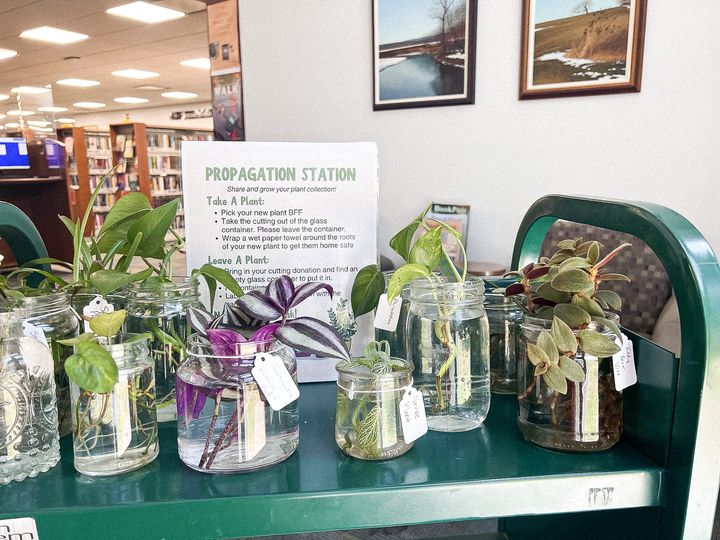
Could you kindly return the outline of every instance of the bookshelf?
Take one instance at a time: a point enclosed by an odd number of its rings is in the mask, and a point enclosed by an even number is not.
[[[118,195],[121,196],[130,192],[142,192],[151,200],[147,153],[146,128],[145,124],[139,123],[110,124],[110,138],[112,153],[112,165],[118,165],[121,160],[125,160],[125,166],[118,169],[116,174]]]

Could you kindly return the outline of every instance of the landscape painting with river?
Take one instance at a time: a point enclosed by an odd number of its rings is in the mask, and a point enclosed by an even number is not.
[[[470,25],[474,28],[475,0],[375,0],[375,108],[387,108],[464,103],[473,103],[474,72],[472,68],[474,44],[474,32],[470,31]]]

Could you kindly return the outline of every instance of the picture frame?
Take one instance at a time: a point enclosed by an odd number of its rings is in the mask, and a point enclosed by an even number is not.
[[[401,0],[372,0],[373,28],[373,110],[383,110],[450,105],[474,104],[475,99],[475,61],[477,14],[477,0],[415,0],[411,3]],[[414,14],[408,14],[407,9],[415,10]]]
[[[647,0],[523,0],[522,38],[519,98],[524,99],[631,92],[640,92],[641,86],[647,4]]]

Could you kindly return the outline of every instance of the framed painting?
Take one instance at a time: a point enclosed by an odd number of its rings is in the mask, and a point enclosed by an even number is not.
[[[647,0],[523,0],[522,56],[521,60],[520,99],[574,95],[625,92],[640,92]]]
[[[474,103],[477,0],[373,0],[374,109],[378,110]]]

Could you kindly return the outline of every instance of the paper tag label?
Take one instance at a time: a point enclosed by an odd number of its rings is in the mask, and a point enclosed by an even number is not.
[[[625,334],[621,334],[623,338],[620,346],[622,350],[613,356],[613,364],[615,387],[618,392],[624,389],[637,383],[637,376],[634,358],[634,353],[633,344]]]
[[[7,540],[16,539],[39,540],[39,536],[37,530],[35,519],[27,517],[29,518],[20,518],[4,520],[0,520],[0,540],[9,539]]]
[[[132,435],[130,409],[130,404],[129,383],[127,375],[120,375],[118,383],[115,384],[111,397],[112,401],[112,407],[113,423],[115,428],[116,446],[115,452],[117,458],[121,458],[129,447],[132,440]]]
[[[388,298],[387,294],[382,294],[379,300],[374,321],[374,327],[378,329],[394,332],[397,327],[400,315],[402,304],[402,298],[398,296],[393,300],[392,304],[388,302]]]
[[[406,443],[410,443],[418,439],[427,433],[428,429],[423,399],[422,394],[415,388],[408,386],[403,397],[400,402],[400,410],[403,433],[403,438]]]
[[[238,393],[237,404],[238,411],[243,411],[242,415],[238,416],[238,458],[240,462],[250,461],[259,454],[266,444],[265,409],[265,404],[262,400],[256,383],[242,384],[242,391]]]
[[[599,359],[586,353],[584,354],[585,372],[585,379],[582,383],[582,408],[576,416],[576,421],[580,424],[576,426],[576,432],[580,434],[581,442],[595,442],[599,440]]]
[[[22,325],[23,327],[23,332],[25,336],[35,339],[44,345],[49,348],[49,345],[46,338],[44,331],[39,327],[27,321],[23,321]]]
[[[84,330],[86,332],[92,331],[89,325],[89,321],[84,319],[90,318],[103,313],[109,313],[114,311],[114,306],[110,304],[100,295],[96,295],[90,302],[88,305],[83,308]]]
[[[300,393],[297,385],[294,381],[280,357],[272,354],[263,353],[258,355],[255,360],[255,365],[251,371],[252,375],[265,396],[272,409],[276,411],[281,409],[299,398]]]

